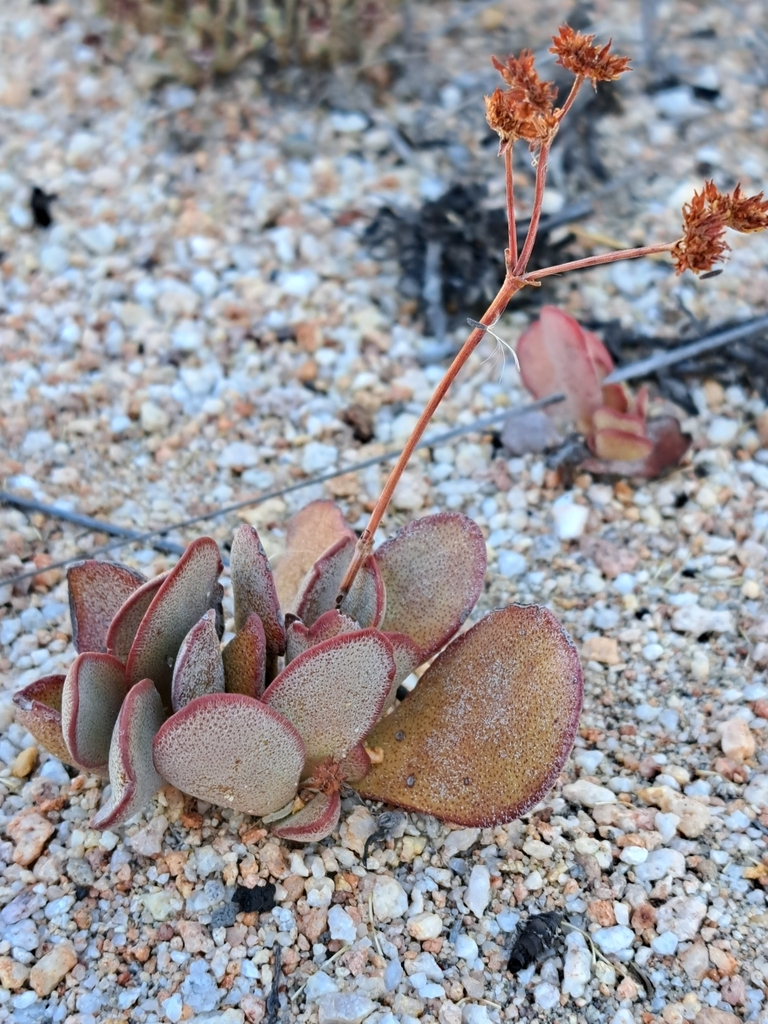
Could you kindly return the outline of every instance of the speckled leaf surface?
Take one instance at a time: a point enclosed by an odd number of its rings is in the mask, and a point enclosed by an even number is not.
[[[302,582],[320,556],[343,537],[355,537],[354,533],[345,521],[339,508],[332,501],[318,500],[310,503],[294,515],[287,524],[286,550],[276,563],[274,577],[280,604],[284,611],[295,611],[297,599]]]
[[[345,536],[341,538],[317,560],[303,581],[296,603],[296,614],[308,626],[312,626],[323,614],[335,608],[336,598],[347,568],[352,560],[356,542],[354,537]],[[385,610],[385,596],[383,583],[376,561],[370,556],[362,566],[340,610],[355,620],[360,628],[376,627],[380,622]]]
[[[126,676],[131,686],[145,677],[153,680],[167,709],[171,708],[170,691],[174,664],[182,642],[189,631],[202,617],[208,609],[216,607],[221,597],[221,590],[218,580],[222,567],[217,544],[212,538],[203,537],[191,543],[184,554],[158,590],[141,622],[126,663]]]
[[[120,825],[147,806],[163,783],[154,766],[152,755],[153,740],[165,718],[162,702],[153,682],[146,678],[131,688],[124,701],[113,730],[108,760],[111,794],[107,801],[92,819],[91,826],[98,829],[107,829]]]
[[[230,566],[234,603],[235,631],[240,632],[251,614],[256,613],[262,621],[269,656],[279,656],[285,653],[285,626],[277,594],[274,578],[265,552],[255,529],[245,523],[238,528],[234,536],[230,554]]]
[[[61,714],[62,697],[65,675],[51,675],[39,679],[13,694],[16,721],[30,732],[39,743],[50,753],[64,763],[71,764],[72,760],[63,737]]]
[[[265,632],[260,618],[256,613],[252,613],[235,636],[226,646],[223,651],[223,661],[226,692],[243,694],[255,698],[260,698],[264,690],[267,652]]]
[[[225,692],[225,673],[215,621],[216,613],[212,608],[192,628],[183,641],[174,666],[171,690],[172,707],[175,712],[195,698],[208,693]]]
[[[308,628],[300,620],[294,619],[287,625],[286,658],[286,664],[290,663],[297,656],[317,644],[334,636],[355,631],[359,628],[358,624],[348,616],[340,613],[334,608],[322,615]]]
[[[339,792],[330,794],[318,793],[299,811],[271,827],[271,831],[280,838],[301,842],[317,842],[331,834],[339,819],[341,806]]]
[[[111,620],[130,595],[147,580],[143,575],[119,563],[102,562],[90,559],[74,563],[69,568],[67,574],[73,642],[78,652],[107,652],[107,633]]]
[[[394,704],[398,687],[425,660],[420,649],[411,638],[401,633],[388,633],[383,633],[392,645],[396,668],[390,692],[385,705],[385,711]]]
[[[357,743],[339,763],[341,769],[344,777],[348,782],[359,781],[367,775],[371,767],[371,759],[362,743]]]
[[[106,642],[107,652],[118,658],[121,662],[126,662],[141,622],[152,601],[168,575],[166,571],[143,584],[130,595],[116,613],[107,631]]]
[[[369,747],[383,747],[384,761],[375,765],[357,788],[367,798],[381,800],[459,824],[484,827],[514,819],[532,808],[550,789],[566,761],[575,737],[583,696],[582,674],[575,646],[550,611],[542,607],[514,605],[491,613],[447,647],[422,677],[417,687],[390,715],[381,720],[366,741]]]
[[[381,571],[386,593],[386,611],[380,627],[381,631],[403,633],[412,638],[422,651],[422,663],[434,654],[457,632],[474,606],[482,590],[486,565],[486,548],[481,529],[462,513],[444,512],[410,522],[377,550],[375,557]]]
[[[73,762],[84,769],[101,773],[106,772],[113,729],[128,689],[123,664],[109,654],[86,652],[77,657],[67,673],[62,691],[61,714],[63,735]]]
[[[260,816],[276,811],[290,801],[295,794],[305,759],[305,746],[297,730],[282,715],[260,702],[239,694],[215,694],[198,698],[165,722],[154,740],[154,763],[157,770],[166,780],[184,792],[213,804]]]
[[[307,772],[317,763],[329,757],[340,759],[365,737],[381,713],[394,676],[395,665],[391,644],[376,630],[365,630],[334,637],[313,647],[293,660],[264,692],[263,701],[295,724],[307,747]]]

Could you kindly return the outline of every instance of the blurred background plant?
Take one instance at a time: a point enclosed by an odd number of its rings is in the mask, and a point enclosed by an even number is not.
[[[190,84],[196,84],[213,74],[228,74],[246,57],[259,52],[281,66],[295,63],[332,66],[344,61],[367,61],[400,30],[399,1],[367,0],[101,0],[102,11],[119,24],[130,24],[143,33],[156,37],[155,57],[161,61],[172,76]]]

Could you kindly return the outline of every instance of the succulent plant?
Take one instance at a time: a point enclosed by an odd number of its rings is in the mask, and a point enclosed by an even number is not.
[[[233,538],[230,566],[234,604],[234,636],[223,648],[222,562],[213,538],[194,540],[173,570],[150,581],[123,565],[89,560],[72,565],[68,575],[76,658],[66,675],[42,678],[14,695],[18,719],[52,754],[77,767],[109,778],[112,794],[91,822],[95,828],[115,827],[145,807],[164,781],[205,802],[266,818],[277,836],[307,842],[325,837],[338,822],[342,788],[353,785],[364,795],[466,824],[501,822],[525,812],[549,789],[570,751],[581,705],[581,672],[574,648],[551,613],[544,608],[513,606],[490,613],[453,641],[482,592],[486,564],[485,543],[479,527],[461,513],[444,512],[412,522],[368,557],[340,608],[335,608],[338,586],[352,557],[357,539],[334,504],[318,500],[299,512],[287,525],[287,549],[273,572],[254,528],[243,524]],[[399,683],[442,650],[408,696],[397,704]]]
[[[690,445],[690,437],[682,433],[677,418],[667,415],[648,419],[648,390],[643,386],[635,396],[624,383],[602,383],[615,367],[610,354],[599,337],[581,326],[575,319],[554,306],[544,306],[538,319],[519,338],[517,352],[523,384],[536,399],[558,392],[564,393],[565,400],[547,408],[546,412],[558,425],[574,425],[585,437],[593,456],[584,467],[593,471],[652,477],[677,464]]]

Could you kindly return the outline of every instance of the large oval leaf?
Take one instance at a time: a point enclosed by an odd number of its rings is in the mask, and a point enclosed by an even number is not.
[[[344,536],[322,555],[312,567],[301,585],[296,601],[296,614],[307,626],[311,626],[322,616],[335,608],[337,595],[344,576],[353,556],[356,544],[354,536]],[[340,610],[355,621],[361,629],[378,626],[384,614],[385,606],[385,593],[380,571],[373,557],[369,557],[362,565]]]
[[[154,742],[154,763],[157,770],[165,779],[182,791],[210,803],[259,816],[265,815],[284,807],[295,795],[305,759],[304,742],[295,727],[275,710],[247,696],[225,693],[199,697],[168,719],[158,732]]]
[[[462,513],[444,512],[410,522],[378,549],[374,556],[381,571],[386,593],[386,611],[379,628],[383,631],[403,633],[412,638],[422,651],[421,662],[425,661],[444,646],[463,624],[482,591],[486,566],[486,546],[480,527]]]
[[[72,759],[80,768],[106,774],[111,738],[116,720],[127,691],[124,666],[115,658],[107,654],[87,652],[77,657],[67,673],[62,692],[61,714],[63,735]]]
[[[339,792],[334,792],[330,794],[318,793],[299,811],[280,821],[277,825],[271,827],[271,831],[280,838],[300,842],[317,842],[327,837],[337,825],[339,819],[341,806]]]
[[[93,828],[106,829],[123,823],[146,806],[164,782],[153,765],[152,752],[153,740],[165,717],[162,702],[152,680],[146,679],[132,687],[124,701],[114,727],[109,754],[109,776],[111,791],[109,799],[93,818],[91,824]]]
[[[172,709],[177,711],[192,700],[207,693],[224,692],[225,686],[224,666],[215,622],[216,614],[212,608],[192,628],[184,639],[174,666],[171,691]]]
[[[115,614],[107,632],[106,641],[107,652],[118,658],[122,663],[126,662],[141,622],[152,601],[169,574],[165,572],[145,582],[133,592]]]
[[[66,675],[53,675],[41,678],[13,694],[16,721],[29,731],[38,742],[52,755],[67,764],[72,764],[72,759],[63,737],[61,716],[62,694]]]
[[[307,748],[307,772],[310,773],[315,764],[329,757],[339,760],[364,738],[380,715],[394,678],[395,665],[391,644],[377,630],[364,630],[333,637],[311,648],[293,660],[264,692],[263,701],[293,723],[303,738]]]
[[[239,527],[234,536],[230,554],[230,570],[232,582],[234,603],[235,631],[240,632],[251,614],[256,613],[261,620],[266,640],[268,657],[282,656],[285,651],[285,626],[277,594],[276,586],[268,560],[255,529],[244,523]]]
[[[318,500],[310,503],[292,516],[287,525],[286,550],[276,562],[274,577],[280,604],[284,611],[294,612],[296,599],[305,576],[322,554],[344,537],[355,537],[354,533],[345,521],[340,510],[332,501]]]
[[[111,620],[129,596],[146,581],[146,577],[124,565],[90,559],[71,564],[67,573],[69,599],[74,645],[78,652],[107,652],[106,636]]]
[[[222,569],[218,546],[212,538],[204,537],[191,543],[179,561],[162,584],[141,621],[126,664],[126,675],[130,686],[147,677],[153,680],[167,709],[171,708],[170,692],[174,664],[183,640],[189,631],[210,608],[215,608],[220,601],[221,591],[218,579]]]
[[[530,810],[550,789],[570,753],[575,736],[583,695],[582,673],[575,647],[551,612],[542,607],[516,605],[491,613],[452,643],[433,663],[407,698],[390,715],[380,721],[367,740],[368,747],[383,747],[384,757],[357,787],[362,795],[463,825],[483,827],[511,820]]]

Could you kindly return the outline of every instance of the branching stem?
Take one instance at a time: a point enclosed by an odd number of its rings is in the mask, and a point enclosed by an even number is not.
[[[513,143],[510,143],[505,151],[506,199],[508,226],[508,235],[509,241],[505,265],[508,273],[512,272],[517,262],[518,257],[516,219],[514,200],[513,148]]]

